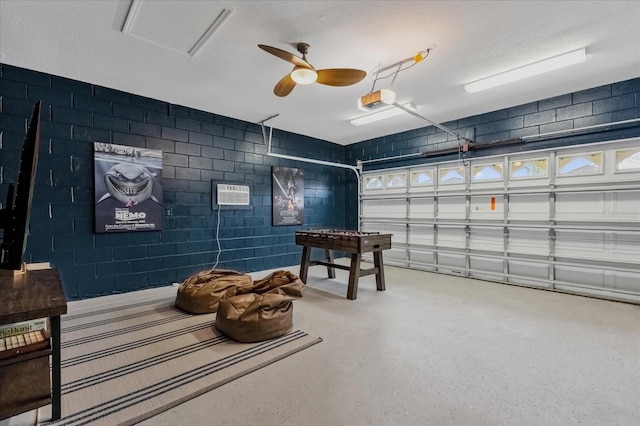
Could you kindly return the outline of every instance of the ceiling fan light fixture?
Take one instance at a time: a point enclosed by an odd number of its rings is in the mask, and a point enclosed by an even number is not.
[[[298,84],[305,85],[311,84],[316,81],[318,76],[316,71],[312,69],[303,67],[296,67],[291,73],[291,77],[294,82]]]
[[[270,46],[259,44],[258,47],[267,52],[294,65],[293,70],[285,75],[274,87],[274,95],[281,97],[289,95],[296,85],[308,85],[315,83],[331,86],[349,86],[358,83],[366,76],[366,72],[358,69],[344,68],[331,68],[316,70],[306,59],[306,55],[310,47],[307,43],[299,43],[297,46],[298,51],[302,54],[302,58],[283,50]]]

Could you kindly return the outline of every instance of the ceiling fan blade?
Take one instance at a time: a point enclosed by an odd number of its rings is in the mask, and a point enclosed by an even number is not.
[[[348,86],[359,82],[366,76],[366,72],[358,69],[337,68],[333,69],[329,69],[317,70],[318,77],[316,82],[321,84],[333,86]]]
[[[280,58],[297,66],[308,68],[314,68],[310,64],[301,58],[297,56],[283,50],[273,47],[265,45],[259,44],[258,47]]]
[[[274,89],[274,94],[280,97],[286,96],[292,91],[296,84],[291,78],[290,74],[287,74],[277,83]]]

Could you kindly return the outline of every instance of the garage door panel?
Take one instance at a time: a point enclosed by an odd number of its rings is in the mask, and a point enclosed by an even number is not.
[[[456,197],[452,196],[450,197],[442,197],[438,199],[437,214],[438,218],[443,219],[465,219],[466,215],[466,199],[464,196]]]
[[[464,254],[459,254],[445,253],[439,252],[437,256],[438,265],[439,269],[445,269],[451,272],[456,273],[460,273],[466,269],[466,258]]]
[[[471,273],[474,274],[478,273],[481,271],[488,272],[492,272],[496,274],[502,275],[504,271],[504,261],[500,259],[488,257],[476,256],[470,256],[470,267],[473,272]]]
[[[509,197],[509,211],[508,216],[509,220],[534,221],[547,221],[550,219],[549,194],[516,194]]]
[[[470,249],[480,251],[492,251],[502,253],[504,252],[504,237],[502,228],[492,228],[470,227]]]
[[[598,287],[604,287],[605,281],[605,272],[603,269],[579,267],[564,265],[555,265],[555,276],[557,281],[579,285],[582,285]]]
[[[559,193],[556,197],[556,220],[569,222],[573,221],[602,222],[636,222],[640,221],[640,191],[635,191],[625,190],[623,191],[610,191],[579,193]]]
[[[609,201],[604,212],[605,220],[623,222],[633,222],[640,228],[640,190],[629,191],[609,192]]]
[[[407,253],[406,249],[401,248],[397,247],[399,248],[393,248],[389,250],[385,250],[383,254],[383,257],[384,261],[388,261],[386,260],[393,261],[391,260],[397,261],[401,261],[406,262],[407,260]]]
[[[508,246],[508,252],[514,254],[526,254],[538,256],[549,256],[549,251],[548,230],[542,229],[535,229],[531,230],[521,229],[509,229]]]
[[[430,266],[435,264],[435,255],[434,251],[411,249],[409,253],[410,266],[416,266],[424,269],[426,267],[433,268]]]
[[[362,207],[362,216],[365,218],[406,218],[406,199],[392,199],[388,200],[382,199],[377,200],[364,200]]]
[[[466,231],[462,228],[452,228],[438,227],[437,232],[437,246],[445,248],[455,248],[464,249],[466,246]]]
[[[408,241],[410,245],[426,246],[433,247],[434,245],[434,227],[427,225],[423,226],[419,225],[410,225],[409,228]]]
[[[636,233],[609,231],[589,231],[567,230],[560,230],[556,232],[556,258],[588,259],[596,262],[600,261],[617,262],[638,262],[640,259],[639,249],[640,245],[640,235]]]
[[[640,264],[640,232],[611,232],[611,242],[610,247],[612,255],[615,258],[634,263]]]
[[[527,276],[542,280],[548,279],[550,272],[550,266],[547,264],[536,262],[532,262],[517,260],[509,260],[508,263],[509,275],[520,276],[526,277]]]
[[[392,264],[398,266],[408,266],[407,252],[406,248],[397,246],[399,247],[393,247],[388,250],[384,250],[383,255],[383,260],[384,264]],[[373,254],[372,252],[368,252],[361,255],[361,259],[367,262],[372,263],[374,262]]]
[[[377,232],[383,234],[392,234],[391,237],[392,247],[398,244],[405,245],[407,236],[405,224],[391,223],[364,223],[361,228],[362,231],[367,232]]]
[[[594,259],[598,259],[605,255],[605,233],[601,231],[599,232],[594,232],[566,230],[558,230],[556,233],[556,238],[555,253],[557,258],[575,258],[579,259],[583,258]]]
[[[625,271],[613,271],[612,278],[612,287],[619,290],[634,292],[640,294],[640,281],[637,274]]]
[[[416,198],[410,200],[409,209],[409,218],[414,219],[434,219],[434,207],[435,203],[433,198]]]
[[[555,219],[559,221],[596,221],[605,219],[605,196],[604,192],[592,192],[588,193],[560,193],[556,195],[556,208]]]
[[[406,245],[406,225],[402,224],[398,225],[388,225],[383,228],[385,233],[390,233],[392,234],[391,238],[392,246],[399,244]]]
[[[504,195],[483,195],[479,196],[470,196],[470,218],[473,220],[479,220],[502,221],[504,217]]]
[[[368,218],[375,218],[384,217],[385,200],[373,199],[375,200],[363,200],[362,205],[362,211],[361,213],[363,217]]]

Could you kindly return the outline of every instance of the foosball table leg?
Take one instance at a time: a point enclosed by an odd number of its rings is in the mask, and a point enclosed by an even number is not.
[[[359,277],[360,273],[361,259],[359,254],[353,253],[351,256],[351,260],[349,278],[347,296],[348,299],[353,300],[357,299],[357,294]]]
[[[333,250],[327,249],[325,249],[325,255],[328,263],[334,263],[334,255]],[[328,278],[334,278],[336,277],[335,272],[335,268],[328,266],[327,265]]]
[[[303,247],[301,261],[300,271],[299,276],[302,281],[306,284],[309,265],[311,248],[305,245]]]
[[[384,269],[383,264],[382,251],[377,251],[373,253],[374,261],[374,265],[376,269],[376,287],[378,291],[385,291],[385,284]]]

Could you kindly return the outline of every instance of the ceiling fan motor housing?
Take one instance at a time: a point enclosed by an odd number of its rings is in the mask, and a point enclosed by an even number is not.
[[[309,44],[305,43],[299,43],[298,42],[297,47],[298,52],[304,55],[306,55],[309,51],[311,46]]]

